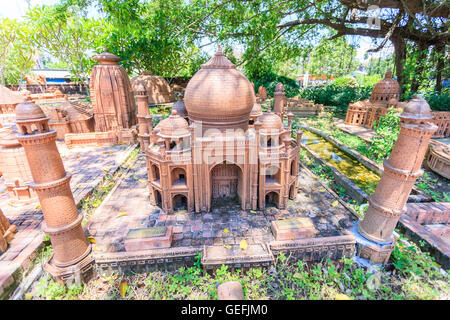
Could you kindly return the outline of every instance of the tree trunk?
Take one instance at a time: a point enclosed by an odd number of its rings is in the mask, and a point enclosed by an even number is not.
[[[444,68],[444,45],[442,44],[437,44],[434,49],[437,54],[436,76],[436,80],[435,91],[440,92],[441,92],[442,88],[442,71]]]
[[[400,86],[400,90],[399,94],[400,98],[404,91],[405,80],[404,77],[404,63],[406,59],[406,43],[404,39],[398,34],[396,34],[391,37],[391,40],[394,46],[395,52],[395,66],[396,70],[397,80]]]
[[[417,92],[418,89],[423,78],[424,61],[426,57],[426,50],[428,47],[428,45],[422,42],[418,44],[418,49],[417,49],[419,53],[418,58],[418,65],[413,76],[411,80],[411,92]]]

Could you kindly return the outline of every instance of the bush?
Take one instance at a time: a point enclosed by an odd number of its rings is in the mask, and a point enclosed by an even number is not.
[[[284,86],[285,97],[293,97],[299,94],[299,87],[296,80],[283,76],[279,76],[272,72],[268,72],[259,77],[254,79],[250,78],[250,82],[251,80],[254,84],[256,93],[260,85],[266,88],[268,96],[273,96],[277,83],[281,82]]]
[[[350,103],[370,98],[371,93],[374,87],[372,86],[349,87],[337,85],[333,82],[323,86],[309,87],[300,91],[299,96],[327,106],[334,106],[344,111],[345,111]],[[450,91],[448,90],[441,93],[433,91],[423,92],[419,92],[429,104],[433,111],[450,111]],[[415,93],[413,92],[407,92],[402,95],[401,101],[406,101],[412,98]]]
[[[333,83],[330,83],[324,86],[310,87],[305,89],[300,92],[299,96],[327,106],[335,106],[344,110],[348,107],[349,103],[353,103],[357,101],[362,100],[369,98],[373,87],[348,87],[337,85]]]
[[[336,78],[333,82],[332,80],[331,84],[332,84],[339,87],[358,87],[359,85],[355,78],[354,78],[351,76],[344,76]]]
[[[369,151],[373,156],[376,160],[386,159],[388,158],[397,139],[399,134],[400,128],[400,120],[399,116],[401,112],[396,111],[393,107],[391,107],[385,117],[380,117],[380,119],[374,123],[374,127],[377,137],[372,137],[369,148]]]

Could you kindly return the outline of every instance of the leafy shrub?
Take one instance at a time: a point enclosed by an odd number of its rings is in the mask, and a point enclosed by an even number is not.
[[[369,98],[373,88],[371,87],[351,87],[341,86],[331,83],[324,86],[311,87],[301,90],[299,96],[327,106],[335,106],[346,110],[349,103],[351,103]]]
[[[379,74],[371,75],[364,75],[358,74],[360,75],[356,75],[356,80],[357,80],[359,85],[365,87],[372,87],[383,78]]]
[[[330,83],[332,84],[339,87],[358,87],[359,85],[355,78],[351,77],[353,76],[345,76],[339,77]]]
[[[373,85],[369,86],[352,87],[336,85],[335,83],[330,83],[324,86],[309,87],[300,91],[299,96],[327,106],[334,106],[340,108],[338,109],[346,110],[349,104],[358,101],[370,98],[371,93],[373,89]],[[419,92],[429,104],[433,111],[450,111],[450,90],[445,90],[444,92],[440,93],[433,91],[423,92]],[[405,101],[411,99],[415,92],[407,92],[402,95],[401,101]]]
[[[267,89],[267,93],[269,96],[273,96],[277,83],[281,82],[284,86],[285,97],[293,97],[299,94],[299,87],[296,80],[284,76],[280,76],[272,72],[268,72],[257,78],[253,79],[250,76],[250,81],[254,82],[256,92],[258,90],[259,86],[263,86]]]
[[[369,151],[375,158],[380,159],[385,159],[389,156],[394,145],[398,137],[400,129],[400,120],[399,116],[400,112],[396,111],[394,108],[390,108],[386,116],[384,117],[380,117],[380,119],[374,123],[375,132],[377,133],[378,137],[373,137],[370,143]]]

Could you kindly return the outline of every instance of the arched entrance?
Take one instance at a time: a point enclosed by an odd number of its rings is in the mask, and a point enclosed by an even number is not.
[[[173,209],[174,211],[181,210],[187,210],[187,200],[186,196],[180,194],[173,197]]]
[[[279,196],[277,192],[270,192],[266,194],[265,199],[265,207],[278,207],[279,200]]]
[[[186,173],[184,169],[182,168],[174,168],[171,173],[171,177],[172,185],[186,185]]]
[[[217,165],[212,169],[210,174],[211,180],[211,201],[214,202],[224,200],[228,202],[232,200],[240,201],[242,192],[242,171],[239,166],[231,163],[222,163]]]
[[[289,198],[292,200],[294,200],[296,196],[295,191],[295,183],[294,183],[290,186],[289,193]]]
[[[162,205],[162,199],[161,194],[158,190],[154,190],[155,194],[155,198],[156,206],[160,207],[161,209]]]

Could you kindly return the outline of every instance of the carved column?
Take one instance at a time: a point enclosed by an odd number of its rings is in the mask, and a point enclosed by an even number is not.
[[[146,117],[149,115],[148,102],[148,98],[145,86],[139,83],[137,87],[136,94],[138,112],[137,116],[139,129],[139,135],[140,143],[142,150],[146,150],[149,144],[150,138],[149,131],[148,122]]]
[[[423,98],[417,95],[406,105],[404,111],[400,116],[400,133],[389,158],[384,163],[384,170],[379,183],[374,193],[369,200],[369,207],[362,222],[358,226],[359,235],[363,237],[359,242],[359,255],[375,263],[386,263],[394,247],[393,231],[400,217],[406,210],[406,203],[412,188],[417,178],[421,176],[423,172],[420,168],[429,144],[432,135],[438,127],[431,123],[433,117],[429,106]]]
[[[33,179],[31,186],[38,195],[44,217],[43,231],[50,236],[53,249],[53,253],[46,266],[47,271],[60,282],[70,279],[74,276],[78,280],[82,275],[85,280],[88,272],[92,267],[93,260],[90,255],[91,245],[87,243],[81,224],[83,216],[78,213],[70,186],[71,173],[66,172],[60,155],[55,142],[56,138],[56,132],[48,127],[48,119],[39,106],[31,102],[27,101],[16,106],[16,120],[19,131],[17,138],[24,148]]]

